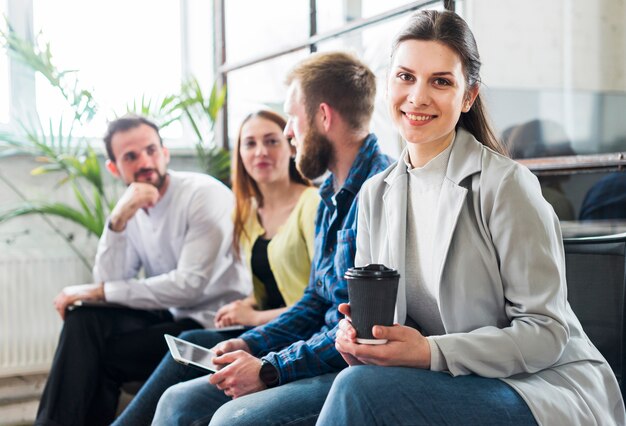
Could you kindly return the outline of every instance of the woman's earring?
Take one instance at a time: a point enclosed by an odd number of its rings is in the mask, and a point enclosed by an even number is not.
[[[465,104],[464,112],[468,112],[471,108],[471,105],[469,101],[466,101]]]

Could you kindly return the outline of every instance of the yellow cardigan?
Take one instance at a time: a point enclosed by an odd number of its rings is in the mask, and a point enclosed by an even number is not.
[[[314,254],[314,224],[316,212],[320,199],[317,188],[311,187],[303,192],[285,224],[281,226],[268,245],[268,260],[279,290],[287,306],[291,306],[301,298],[308,283],[312,259]],[[251,263],[251,254],[253,245],[257,238],[266,233],[258,219],[256,208],[252,208],[250,216],[244,226],[245,233],[241,239],[241,246],[248,270],[252,272]],[[254,295],[259,309],[264,309],[266,294],[264,284],[253,274],[253,281]]]

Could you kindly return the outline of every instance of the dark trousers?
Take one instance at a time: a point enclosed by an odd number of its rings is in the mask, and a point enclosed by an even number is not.
[[[186,330],[201,328],[200,324],[191,319],[174,321],[169,311],[148,311],[120,308],[95,308],[81,307],[67,313],[49,376],[38,409],[36,425],[109,425],[114,419],[122,382],[146,380],[168,350],[163,334],[177,335]]]

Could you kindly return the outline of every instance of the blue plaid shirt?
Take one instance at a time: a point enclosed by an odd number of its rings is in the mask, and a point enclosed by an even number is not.
[[[315,228],[315,251],[309,283],[302,298],[286,312],[271,322],[244,333],[241,337],[248,345],[254,355],[261,356],[273,364],[279,371],[280,384],[336,371],[345,367],[345,362],[334,346],[337,327],[340,317],[337,306],[348,301],[347,284],[343,275],[354,263],[356,240],[358,193],[364,181],[389,167],[393,160],[380,152],[375,134],[370,134],[366,139],[357,156],[342,188],[335,195],[332,175],[325,180],[320,189],[321,202],[317,212]]]

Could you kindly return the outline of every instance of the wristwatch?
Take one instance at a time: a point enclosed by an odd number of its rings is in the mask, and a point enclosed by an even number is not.
[[[268,361],[263,358],[261,368],[259,372],[259,377],[262,382],[268,387],[266,388],[271,388],[276,387],[279,383],[279,376],[278,371],[275,366]]]

